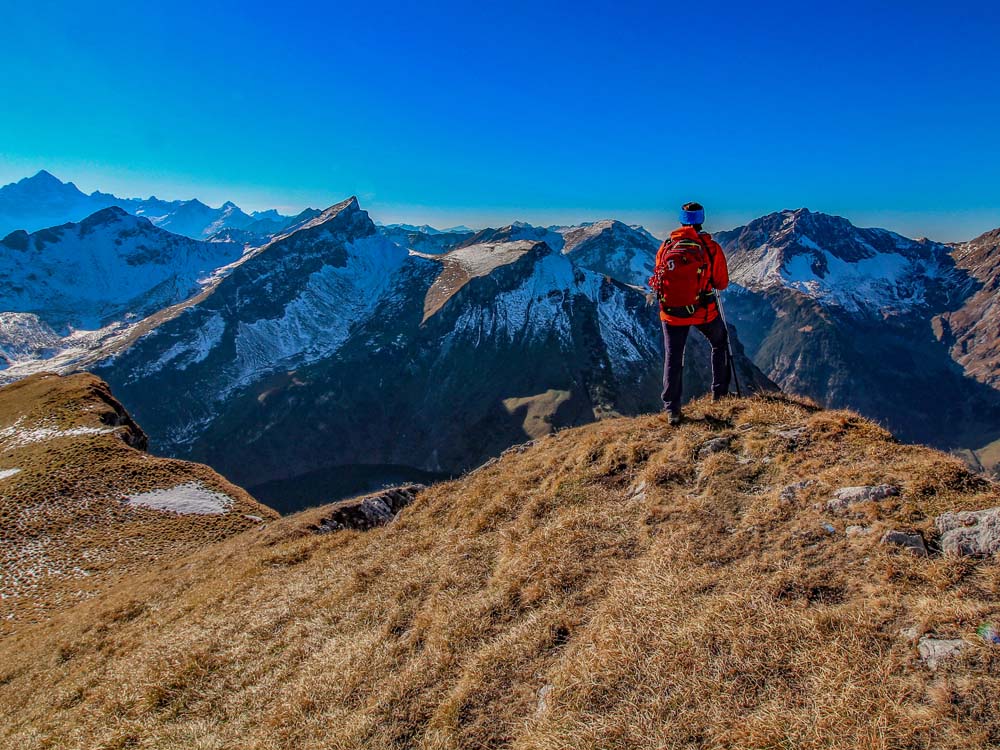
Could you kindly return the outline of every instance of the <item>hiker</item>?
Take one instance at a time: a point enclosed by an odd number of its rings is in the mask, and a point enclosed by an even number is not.
[[[680,213],[681,227],[673,231],[657,252],[654,274],[648,282],[660,304],[660,317],[664,337],[665,355],[662,400],[671,425],[681,423],[682,378],[684,351],[690,329],[693,325],[708,339],[712,348],[712,391],[714,401],[722,398],[729,392],[731,367],[728,331],[720,312],[716,291],[725,289],[729,282],[727,261],[720,245],[702,230],[705,215],[703,206],[697,203],[686,203]]]

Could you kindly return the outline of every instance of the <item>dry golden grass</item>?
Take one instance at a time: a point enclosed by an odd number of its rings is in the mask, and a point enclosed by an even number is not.
[[[996,562],[912,557],[877,543],[884,528],[929,529],[937,512],[998,505],[997,489],[954,459],[923,448],[896,444],[882,429],[850,413],[821,411],[791,401],[749,400],[692,406],[692,422],[673,430],[658,416],[609,420],[555,434],[460,480],[439,484],[423,492],[392,525],[366,532],[308,533],[325,510],[306,511],[174,560],[0,642],[0,746],[15,748],[456,748],[984,748],[1000,746],[1000,650],[976,639],[975,626],[1000,617],[1000,568]],[[816,507],[841,485],[898,481],[902,496],[856,509],[861,519],[835,519]],[[899,630],[916,627],[916,632],[967,638],[968,649],[933,673],[918,660],[914,639]],[[731,449],[698,458],[698,446],[719,436],[731,437]],[[815,480],[791,502],[779,499],[781,488],[804,479]],[[844,523],[869,524],[873,534],[847,538]]]
[[[145,437],[100,379],[86,373],[65,377],[43,373],[0,388],[0,470],[20,470],[0,481],[0,638],[48,615],[52,611],[85,598],[164,557],[176,557],[259,524],[247,515],[269,520],[278,515],[203,465],[153,457],[129,445],[145,443]],[[222,515],[182,515],[126,505],[122,498],[142,491],[170,488],[192,481],[233,498],[232,510]]]

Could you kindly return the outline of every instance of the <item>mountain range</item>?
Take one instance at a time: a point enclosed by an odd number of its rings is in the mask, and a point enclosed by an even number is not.
[[[599,417],[656,410],[659,400],[662,347],[656,313],[639,290],[575,264],[571,257],[538,240],[498,236],[438,254],[421,254],[397,245],[381,234],[354,198],[330,208],[295,231],[275,239],[240,264],[205,295],[109,359],[93,367],[143,421],[155,446],[169,454],[206,462],[245,486],[270,490],[262,498],[280,504],[280,491],[307,481],[320,483],[363,466],[451,475],[469,469],[511,445]],[[689,374],[691,389],[704,389],[708,381],[707,356],[699,356]],[[772,385],[744,358],[739,367],[749,387],[768,388]]]
[[[214,226],[208,241],[180,237],[163,226],[179,228],[198,206],[172,214],[151,203],[155,221],[108,206],[76,223],[7,235],[0,247],[5,283],[0,289],[0,380],[11,381],[42,370],[90,369],[102,376],[141,419],[158,451],[206,462],[281,507],[294,507],[319,489],[327,500],[386,480],[420,480],[462,472],[513,444],[596,418],[657,409],[662,348],[655,312],[642,296],[660,242],[645,229],[610,220],[572,226],[537,227],[522,222],[480,230],[375,224],[353,198],[323,211],[308,210],[295,218],[262,211],[241,228]],[[998,231],[959,246],[905,238],[886,230],[857,228],[845,219],[803,209],[778,212],[716,236],[728,254],[734,284],[725,296],[743,380],[757,389],[780,388],[832,407],[852,407],[892,428],[902,438],[953,450],[984,470],[1000,465],[996,255]],[[704,342],[696,335],[688,361],[689,394],[705,390],[709,376]],[[81,194],[44,173],[15,186]],[[248,216],[227,203],[228,217]]]
[[[0,507],[0,744],[4,747],[774,747],[989,747],[1000,734],[994,699],[1000,686],[999,486],[982,472],[1000,465],[997,278],[998,230],[955,246],[909,238],[804,209],[777,212],[717,236],[730,258],[733,284],[725,295],[740,378],[755,398],[688,401],[680,427],[657,415],[662,347],[657,313],[643,291],[659,242],[645,230],[610,220],[569,227],[514,224],[475,231],[380,226],[352,198],[289,221],[270,212],[196,240],[113,205],[43,230],[13,230],[0,245]],[[708,391],[706,344],[694,336],[685,374],[689,396]],[[853,406],[879,421],[824,408],[815,402]],[[961,454],[964,462],[913,442],[928,442]]]
[[[195,239],[207,239],[225,229],[245,230],[256,241],[278,232],[305,218],[284,216],[273,209],[248,215],[232,202],[226,202],[221,207],[213,208],[196,199],[165,201],[152,196],[148,198],[121,198],[97,191],[86,195],[72,182],[64,183],[44,169],[34,176],[0,187],[0,237],[16,230],[31,232],[53,226],[80,221],[101,209],[116,206],[135,216],[145,218],[157,226],[169,231]]]

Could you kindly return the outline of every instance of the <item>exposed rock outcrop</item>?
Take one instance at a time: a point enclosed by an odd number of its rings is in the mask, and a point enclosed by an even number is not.
[[[361,498],[344,501],[333,506],[332,513],[322,519],[313,527],[313,531],[320,534],[349,529],[366,530],[387,524],[392,521],[401,510],[412,502],[425,486],[419,483],[392,488]]]

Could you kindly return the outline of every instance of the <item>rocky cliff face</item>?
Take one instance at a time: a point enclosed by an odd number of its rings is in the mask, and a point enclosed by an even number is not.
[[[970,242],[955,246],[953,253],[956,265],[968,278],[967,293],[960,308],[941,314],[934,322],[936,335],[950,350],[952,356],[963,368],[967,375],[1000,390],[1000,229],[994,229]]]

